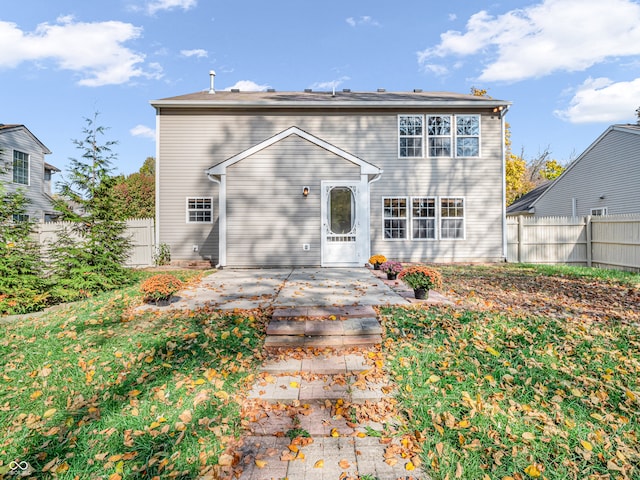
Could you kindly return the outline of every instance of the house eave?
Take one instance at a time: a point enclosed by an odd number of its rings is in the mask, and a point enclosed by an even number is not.
[[[244,108],[259,109],[289,109],[293,108],[316,109],[339,108],[377,109],[424,108],[467,108],[482,109],[493,108],[497,106],[508,107],[512,103],[503,101],[463,101],[457,100],[439,101],[408,101],[402,102],[392,101],[382,102],[360,101],[285,101],[281,102],[265,101],[230,101],[184,100],[156,100],[149,103],[154,107],[159,108],[175,107],[179,108],[184,107],[209,108],[215,109],[222,108],[235,108],[240,109]]]

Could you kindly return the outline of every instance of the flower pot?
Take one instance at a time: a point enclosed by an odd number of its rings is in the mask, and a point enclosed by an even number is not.
[[[429,290],[424,288],[418,288],[414,289],[414,298],[419,299],[423,300],[428,298],[428,296]]]
[[[387,279],[390,280],[396,280],[397,276],[397,273],[387,273]]]
[[[374,270],[380,270],[380,263],[375,263],[373,264]]]

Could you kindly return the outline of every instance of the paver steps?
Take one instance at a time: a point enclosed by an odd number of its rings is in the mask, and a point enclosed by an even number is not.
[[[267,337],[265,343],[266,350],[282,347],[318,347],[347,348],[351,346],[359,346],[363,347],[380,345],[382,330],[374,309],[369,306],[354,306],[352,307],[314,307],[276,308],[267,329]]]

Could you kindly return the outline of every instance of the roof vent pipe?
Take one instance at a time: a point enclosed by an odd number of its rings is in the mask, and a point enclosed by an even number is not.
[[[209,94],[215,94],[214,83],[215,76],[216,74],[214,70],[212,70],[209,72],[210,76],[210,85]]]

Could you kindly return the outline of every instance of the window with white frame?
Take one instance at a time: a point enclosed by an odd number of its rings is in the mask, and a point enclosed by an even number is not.
[[[29,222],[30,218],[31,217],[27,214],[13,214],[13,221],[16,223],[25,222]]]
[[[213,219],[213,202],[211,197],[189,197],[187,200],[187,223],[212,223]]]
[[[433,116],[428,116],[427,124],[428,142],[428,153],[429,157],[449,157],[452,155],[451,150],[451,117],[447,115],[435,115]]]
[[[412,207],[411,212],[412,220],[412,238],[417,240],[432,239],[436,239],[436,199],[433,197],[411,197]]]
[[[478,115],[458,115],[456,118],[456,157],[479,157],[480,120]]]
[[[603,216],[608,214],[608,208],[606,207],[600,207],[598,208],[592,208],[591,211],[591,215],[594,216]]]
[[[14,151],[13,158],[13,182],[18,184],[29,185],[29,155],[25,153],[18,151]]]
[[[460,197],[444,197],[440,199],[440,239],[463,239],[465,234],[464,227],[464,199]]]
[[[398,120],[399,124],[399,157],[423,157],[423,115],[400,115]]]
[[[480,157],[480,115],[439,115],[428,115],[424,118],[420,115],[398,115],[398,141],[399,157],[403,158],[424,157],[423,143],[426,147],[426,157]]]
[[[408,217],[407,201],[406,197],[385,197],[383,200],[383,214],[384,236],[385,239],[407,239],[407,215]]]

